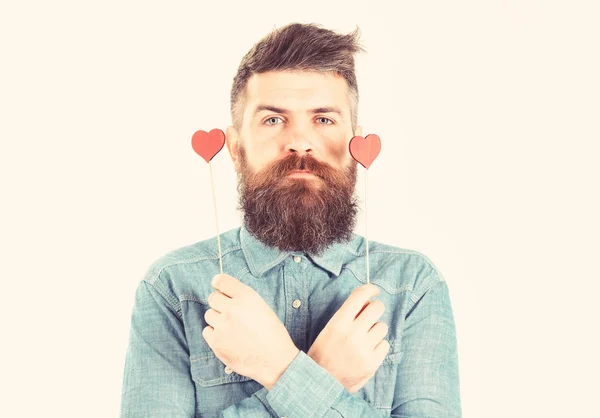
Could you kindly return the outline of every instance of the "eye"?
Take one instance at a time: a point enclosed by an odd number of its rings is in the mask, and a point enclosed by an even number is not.
[[[277,123],[267,123],[270,121],[279,119],[280,120],[282,119],[278,117],[271,117],[269,118],[265,121],[265,124],[269,125],[273,125]]]
[[[322,123],[326,125],[331,124],[333,124],[333,121],[331,119],[324,117],[320,117],[316,119],[319,120],[323,120],[331,122],[330,123],[324,122],[326,123]]]

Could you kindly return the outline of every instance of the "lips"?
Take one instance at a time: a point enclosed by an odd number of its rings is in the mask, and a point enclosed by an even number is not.
[[[295,171],[290,171],[287,175],[287,176],[302,175],[308,175],[316,177],[320,177],[315,173],[309,170],[293,170]]]

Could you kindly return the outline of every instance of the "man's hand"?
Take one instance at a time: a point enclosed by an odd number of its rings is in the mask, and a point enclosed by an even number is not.
[[[379,288],[372,284],[366,284],[354,290],[337,312],[333,316],[319,335],[307,353],[312,359],[336,378],[352,394],[361,389],[376,372],[390,350],[390,346],[387,340],[382,340],[388,331],[388,326],[383,322],[375,322],[381,317],[385,308],[383,302],[376,300],[369,302],[370,298],[380,293]]]
[[[220,360],[238,374],[252,378],[270,390],[300,351],[294,344],[285,327],[271,308],[255,290],[231,276],[224,274],[213,277],[212,286],[217,290],[208,296],[209,309],[205,314],[205,320],[210,325],[203,329],[201,334]]]

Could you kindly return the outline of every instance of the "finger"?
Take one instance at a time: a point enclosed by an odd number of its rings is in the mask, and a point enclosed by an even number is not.
[[[220,313],[227,311],[229,307],[231,302],[231,298],[225,295],[219,291],[213,291],[208,297],[208,303],[210,307]]]
[[[208,326],[204,328],[202,332],[202,335],[205,341],[212,347],[213,338],[214,328],[210,326]]]
[[[390,350],[390,345],[388,341],[384,339],[375,347],[374,353],[377,364],[381,364],[384,360]]]
[[[367,340],[371,342],[371,346],[374,348],[380,343],[387,334],[389,330],[388,325],[384,322],[376,322],[371,328],[367,334]]]
[[[369,305],[370,301],[369,301],[365,302],[365,303],[361,309],[356,315],[354,319],[358,318],[359,315],[363,312],[365,308]]]
[[[371,328],[383,314],[385,310],[385,306],[382,301],[378,300],[374,300],[368,304],[368,305],[358,317],[354,321],[355,326],[360,330],[364,332],[368,332]]]
[[[221,318],[221,314],[212,309],[210,309],[205,312],[204,317],[206,323],[214,328],[218,328],[220,323]]]
[[[362,310],[369,301],[370,298],[379,294],[380,290],[377,286],[370,283],[352,290],[353,291],[340,308],[340,309],[333,315],[344,321],[351,322],[356,318],[358,313]]]
[[[247,286],[241,282],[237,279],[229,275],[225,274],[218,274],[214,276],[211,282],[212,287],[216,290],[218,290],[222,293],[231,298],[235,297],[237,293],[238,294]]]

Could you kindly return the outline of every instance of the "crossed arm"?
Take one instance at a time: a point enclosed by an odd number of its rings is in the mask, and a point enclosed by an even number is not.
[[[143,280],[138,288],[131,323],[131,331],[124,372],[121,411],[121,417],[148,416],[171,416],[194,417],[196,412],[195,386],[190,373],[189,351],[181,316],[160,290]],[[461,417],[455,326],[445,281],[437,280],[414,304],[407,315],[402,340],[403,354],[395,384],[396,391],[391,411],[391,417]],[[336,379],[301,350],[270,390],[262,388],[249,397],[221,412],[219,416],[228,418],[245,417],[364,417],[390,416],[375,408],[360,397],[349,393]]]

